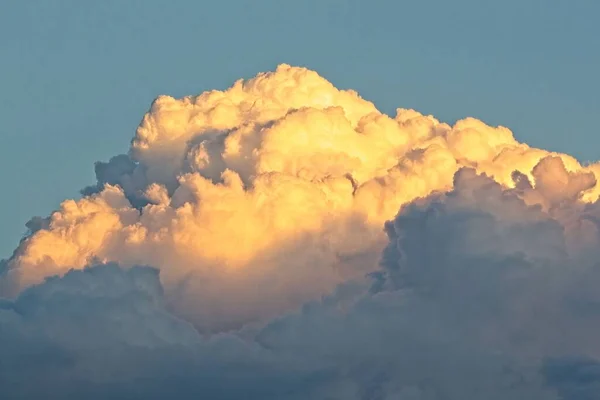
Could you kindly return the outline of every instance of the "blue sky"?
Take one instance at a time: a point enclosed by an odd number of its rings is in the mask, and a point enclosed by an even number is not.
[[[0,175],[3,191],[0,201],[0,258],[10,256],[31,215],[46,215],[64,199],[77,196],[79,189],[93,182],[93,162],[125,152],[136,127],[155,96],[162,94],[180,96],[214,88],[224,88],[240,77],[250,77],[284,62],[314,69],[341,88],[353,88],[390,114],[398,107],[414,108],[449,122],[469,115],[511,128],[519,140],[539,147],[571,153],[583,161],[599,159],[597,118],[600,110],[600,51],[599,2],[595,0],[507,0],[487,3],[479,0],[434,1],[362,0],[280,0],[158,1],[108,0],[100,2],[15,0],[3,2],[0,17]]]

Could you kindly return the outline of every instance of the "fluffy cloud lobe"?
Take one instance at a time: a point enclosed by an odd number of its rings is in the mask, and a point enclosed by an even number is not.
[[[600,386],[598,334],[600,309],[598,255],[600,243],[597,176],[600,165],[583,166],[570,156],[532,148],[515,140],[510,130],[467,118],[450,125],[412,110],[400,109],[392,119],[353,91],[339,90],[313,71],[281,64],[275,71],[237,82],[228,89],[182,98],[158,97],[140,123],[128,153],[96,164],[97,184],[84,189],[80,200],[67,200],[50,216],[29,221],[29,234],[2,267],[0,291],[8,299],[0,303],[0,388],[15,398],[36,398],[50,390],[62,397],[164,398],[173,395],[183,398],[346,399],[592,399]]]

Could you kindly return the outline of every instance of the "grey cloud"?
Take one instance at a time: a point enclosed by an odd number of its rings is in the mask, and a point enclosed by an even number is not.
[[[121,154],[111,158],[108,162],[96,162],[94,168],[97,182],[95,185],[89,186],[81,190],[82,196],[89,196],[101,192],[106,184],[120,186],[124,191],[133,206],[140,208],[148,203],[143,196],[142,189],[147,186],[147,180],[145,174],[145,168],[142,164],[136,163],[128,154]]]

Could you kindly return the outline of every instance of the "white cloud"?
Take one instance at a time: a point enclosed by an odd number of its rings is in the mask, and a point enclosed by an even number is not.
[[[49,218],[35,218],[27,225],[32,232],[1,267],[0,292],[11,298],[0,304],[1,385],[11,392],[34,398],[49,391],[58,395],[136,398],[174,394],[183,397],[289,399],[557,399],[584,398],[598,386],[595,372],[585,383],[580,376],[596,368],[599,299],[596,293],[600,211],[596,181],[600,163],[583,168],[573,157],[532,148],[515,140],[507,127],[492,127],[470,117],[451,126],[412,110],[399,109],[394,118],[385,115],[353,91],[339,90],[313,71],[282,65],[275,71],[235,83],[230,89],[179,99],[159,96],[141,122],[128,153],[96,165],[97,184],[84,189],[82,200],[67,200]]]

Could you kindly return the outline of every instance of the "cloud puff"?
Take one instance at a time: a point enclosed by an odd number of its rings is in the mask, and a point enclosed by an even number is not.
[[[179,398],[239,398],[248,395],[258,398],[279,394],[297,384],[292,375],[284,376],[275,385],[267,380],[280,378],[268,354],[256,346],[232,336],[221,335],[213,340],[203,340],[192,325],[172,315],[166,308],[157,270],[147,267],[135,267],[125,270],[115,265],[99,265],[78,271],[71,271],[61,278],[50,278],[44,283],[25,290],[13,301],[0,302],[0,338],[2,358],[0,365],[0,391],[5,399],[35,398],[158,399],[173,395]],[[229,379],[238,381],[240,386],[232,386]]]
[[[600,299],[596,289],[600,283],[600,270],[598,266],[598,236],[587,236],[595,244],[589,247],[571,246],[573,235],[578,236],[597,209],[597,204],[584,205],[576,200],[577,193],[569,194],[569,199],[548,210],[537,204],[531,205],[523,198],[537,191],[537,199],[552,200],[556,194],[543,185],[531,186],[526,194],[519,190],[502,186],[490,178],[465,167],[455,174],[453,191],[435,194],[407,205],[395,219],[386,224],[389,242],[383,254],[380,270],[375,273],[369,291],[355,297],[351,306],[341,294],[306,308],[302,312],[284,317],[266,327],[258,336],[259,342],[280,352],[295,351],[333,362],[348,392],[338,392],[340,381],[331,381],[332,398],[499,399],[584,399],[597,397],[600,324],[598,318]],[[566,174],[570,178],[556,183],[566,193],[584,177]],[[550,158],[538,163],[537,172],[551,162],[558,172],[565,169],[560,162]]]
[[[30,221],[30,233],[7,263],[10,271],[2,282],[4,294],[12,296],[49,276],[98,262],[118,262],[121,266],[150,265],[160,269],[168,301],[199,328],[208,331],[224,331],[258,319],[266,319],[330,292],[336,285],[373,271],[386,240],[381,227],[402,205],[436,191],[451,189],[454,172],[465,165],[486,173],[504,185],[512,185],[514,169],[521,171],[530,180],[539,179],[531,169],[549,153],[517,142],[506,127],[491,127],[471,117],[450,126],[413,110],[399,109],[394,119],[378,111],[373,104],[350,90],[340,90],[313,71],[281,64],[275,71],[237,82],[225,91],[211,91],[179,99],[163,95],[156,99],[138,127],[127,155],[118,155],[95,166],[98,183],[83,190],[83,199],[66,201],[51,216]],[[572,157],[556,153],[569,172],[584,170]],[[581,195],[589,202],[598,196],[597,188],[591,187]],[[554,173],[545,168],[544,177]]]
[[[590,397],[597,387],[598,333],[598,260],[600,209],[596,181],[600,163],[583,167],[571,156],[535,149],[517,141],[508,128],[491,126],[470,117],[451,126],[413,110],[399,109],[393,118],[382,113],[353,91],[338,90],[314,71],[281,64],[277,70],[235,83],[231,88],[180,99],[159,96],[141,122],[128,153],[96,164],[97,183],[84,189],[80,200],[66,200],[49,218],[33,218],[27,225],[31,232],[0,268],[0,291],[7,299],[0,302],[0,386],[12,395],[35,398],[49,392],[61,397],[162,398],[173,395],[184,398],[337,399],[565,399]]]

